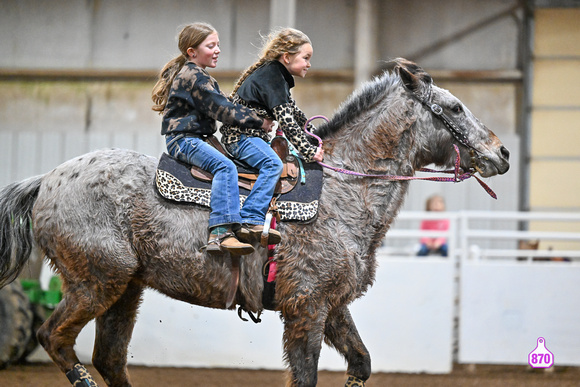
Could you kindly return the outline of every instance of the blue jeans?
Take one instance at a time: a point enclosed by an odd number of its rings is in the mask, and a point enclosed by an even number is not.
[[[441,256],[446,257],[448,256],[448,249],[447,244],[442,244],[439,249],[435,251],[432,251],[434,252]],[[417,252],[417,256],[427,256],[432,252],[428,247],[424,244],[422,244],[418,253]]]
[[[165,137],[168,145],[168,153],[172,156],[184,162],[201,168],[213,174],[212,188],[211,192],[210,201],[211,210],[209,220],[209,228],[217,226],[243,222],[240,215],[239,194],[237,171],[235,164],[220,152],[200,138],[194,137],[185,137],[178,139],[171,144],[171,142],[176,137],[169,135]]]
[[[239,142],[225,145],[230,153],[236,158],[259,170],[259,175],[257,180],[242,207],[240,213],[242,218],[242,222],[254,225],[263,224],[271,200],[277,183],[283,170],[283,163],[273,149],[265,141],[258,137],[249,137],[243,134]]]

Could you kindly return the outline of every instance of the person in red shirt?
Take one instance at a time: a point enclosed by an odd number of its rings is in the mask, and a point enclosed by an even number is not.
[[[448,256],[448,249],[446,237],[424,237],[420,239],[421,246],[417,255],[420,256],[435,255]],[[420,230],[439,231],[447,231],[449,228],[449,219],[429,219],[421,221]],[[426,211],[445,211],[446,208],[444,199],[439,195],[434,195],[429,197],[426,203]]]

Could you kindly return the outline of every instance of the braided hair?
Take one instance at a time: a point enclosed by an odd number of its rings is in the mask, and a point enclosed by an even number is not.
[[[175,78],[188,59],[187,48],[196,48],[210,35],[216,32],[214,27],[207,23],[198,22],[189,24],[182,28],[178,36],[178,47],[181,54],[169,61],[160,72],[158,79],[152,91],[152,100],[154,103],[152,110],[156,111],[162,114],[167,102],[172,84]]]
[[[246,69],[242,74],[236,83],[230,97],[233,97],[246,78],[256,70],[268,62],[278,60],[284,53],[295,54],[299,52],[301,47],[306,43],[311,44],[311,42],[307,35],[297,29],[291,28],[284,28],[282,29],[273,31],[266,37],[259,60]]]

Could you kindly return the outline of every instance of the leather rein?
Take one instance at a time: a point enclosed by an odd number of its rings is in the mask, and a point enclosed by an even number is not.
[[[437,177],[439,176],[425,177],[388,175],[366,174],[331,166],[322,162],[317,163],[323,167],[341,173],[356,176],[383,179],[391,181],[397,181],[420,180],[444,182],[460,182],[468,179],[474,177],[482,187],[492,198],[497,199],[495,192],[477,176],[474,176],[476,172],[480,171],[476,163],[476,153],[482,153],[471,145],[467,137],[466,132],[459,127],[449,116],[445,114],[442,107],[435,103],[430,103],[425,99],[420,99],[416,97],[422,104],[444,123],[446,127],[455,139],[462,145],[470,150],[472,166],[468,172],[463,172],[460,166],[460,154],[458,146],[453,144],[454,149],[456,153],[455,165],[453,170],[435,170],[427,168],[420,168],[418,171],[430,173],[438,173],[453,174],[453,177]],[[308,124],[315,119],[324,119],[327,123],[329,120],[324,116],[318,115],[312,117],[307,120],[304,126],[305,132],[317,139],[319,149],[323,144],[322,139],[318,136],[312,133],[307,130]]]

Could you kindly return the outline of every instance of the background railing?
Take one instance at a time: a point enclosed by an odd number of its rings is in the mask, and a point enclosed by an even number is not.
[[[433,286],[451,289],[453,296],[452,317],[446,317],[454,322],[446,328],[453,329],[452,345],[453,361],[464,363],[527,364],[527,354],[533,350],[538,337],[543,337],[560,365],[580,365],[580,337],[575,333],[580,316],[580,223],[580,213],[556,213],[459,211],[441,213],[425,212],[402,212],[387,235],[379,255],[380,265],[388,265],[392,262],[419,262],[427,264],[433,261],[449,265],[454,283],[450,284],[446,278]],[[423,236],[446,236],[449,244],[449,257],[417,257],[418,241]],[[419,231],[420,219],[439,219],[443,217],[450,220],[450,229],[446,232]],[[450,310],[444,300],[433,298],[428,301],[442,306]]]
[[[395,223],[385,238],[382,249],[383,253],[392,258],[413,257],[420,259],[425,257],[416,257],[419,239],[423,237],[447,237],[450,259],[466,260],[471,259],[483,260],[488,259],[514,260],[521,261],[523,256],[529,262],[553,261],[580,262],[580,213],[558,213],[490,211],[428,212],[418,211],[400,212]],[[418,229],[422,219],[443,219],[451,221],[449,231],[426,231]]]

